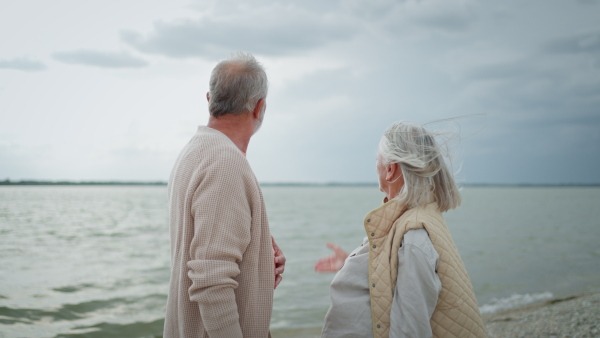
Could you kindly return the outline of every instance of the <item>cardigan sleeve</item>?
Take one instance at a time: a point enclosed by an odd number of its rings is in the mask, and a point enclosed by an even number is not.
[[[402,245],[398,252],[398,272],[391,311],[390,338],[407,337],[432,337],[432,332],[430,320],[437,303],[439,294],[441,290],[441,282],[437,273],[437,265],[439,257],[425,229],[415,229],[407,232],[404,236]]]
[[[251,211],[247,187],[249,180],[244,174],[249,165],[241,155],[233,153],[226,157],[222,162],[204,171],[204,175],[195,189],[191,209],[194,220],[194,235],[189,249],[191,259],[187,264],[189,269],[188,275],[192,283],[188,291],[191,301],[197,302],[204,325],[210,337],[242,337],[235,292],[238,285],[237,278],[240,273],[239,264],[250,241]]]

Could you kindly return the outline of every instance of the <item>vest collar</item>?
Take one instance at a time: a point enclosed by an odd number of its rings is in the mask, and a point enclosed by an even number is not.
[[[369,239],[377,239],[386,236],[394,223],[403,213],[407,211],[407,207],[402,203],[395,199],[388,200],[386,196],[381,206],[366,215],[363,223]],[[438,209],[435,197],[432,193],[429,197],[429,203],[424,207],[429,208],[433,208]]]
[[[364,226],[369,239],[375,239],[383,237],[388,233],[393,224],[406,210],[406,206],[395,199],[388,200],[387,197],[383,199],[384,204],[367,214],[364,219]]]

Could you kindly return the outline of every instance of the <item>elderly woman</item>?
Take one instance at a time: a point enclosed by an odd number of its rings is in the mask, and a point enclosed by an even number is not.
[[[459,207],[461,200],[458,189],[432,134],[421,126],[405,122],[395,122],[386,130],[380,142],[376,167],[381,191],[385,193],[384,204],[366,215],[364,225],[367,235],[360,246],[348,254],[336,245],[327,244],[334,251],[333,255],[320,259],[315,266],[315,270],[321,272],[337,272],[330,289],[331,304],[326,316],[321,337],[485,337],[485,329],[469,277],[441,213]]]

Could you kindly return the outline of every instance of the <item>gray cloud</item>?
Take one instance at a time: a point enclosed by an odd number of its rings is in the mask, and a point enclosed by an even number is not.
[[[415,25],[435,30],[452,31],[462,31],[469,27],[476,18],[476,13],[475,2],[469,1],[436,0],[422,1],[372,0],[367,6],[362,0],[348,0],[341,3],[341,8],[347,11],[369,23],[383,22],[386,27],[402,27]]]
[[[580,4],[587,5],[595,5],[600,4],[600,0],[577,0]]]
[[[143,59],[132,56],[130,54],[123,52],[106,52],[87,50],[76,50],[74,51],[59,52],[52,55],[54,59],[61,62],[71,64],[76,64],[106,68],[138,68],[147,66],[147,62]]]
[[[447,32],[452,32],[463,31],[469,28],[476,19],[475,13],[473,12],[471,7],[467,6],[453,6],[429,11],[421,13],[414,18],[414,22],[426,27]]]
[[[564,125],[567,117],[575,124],[600,126],[599,106],[600,102],[600,68],[593,62],[589,62],[589,57],[596,58],[600,48],[600,33],[587,33],[553,39],[548,42],[538,42],[531,51],[509,61],[501,61],[481,66],[468,67],[461,74],[461,85],[472,89],[479,94],[469,99],[486,103],[488,109],[501,107],[503,114],[514,118],[518,116],[517,121],[521,122],[525,119],[535,125],[547,124]]]
[[[377,0],[371,0],[366,7],[364,2],[360,0],[346,0],[340,3],[340,7],[344,10],[349,12],[353,15],[367,21],[375,22],[385,20],[399,7],[405,2],[403,1]]]
[[[382,34],[392,37],[402,33],[412,37],[415,30],[427,34],[434,32],[446,34],[467,31],[477,19],[475,1],[459,1],[437,0],[425,2],[417,1],[404,1],[374,0],[367,6],[357,1],[330,2],[324,3],[313,1],[303,2],[299,4],[286,4],[263,2],[249,6],[232,1],[211,2],[191,5],[201,13],[199,18],[190,18],[166,22],[155,22],[152,32],[144,33],[132,30],[121,30],[121,40],[143,53],[156,54],[176,58],[218,58],[235,50],[246,50],[258,54],[276,56],[295,54],[305,52],[341,41],[347,41],[359,35]]]
[[[479,42],[479,46],[485,46],[491,50],[471,49],[471,53],[461,53],[452,57],[448,68],[454,67],[453,82],[460,92],[453,104],[447,107],[449,112],[478,112],[487,113],[482,125],[482,132],[464,142],[466,159],[464,172],[469,182],[527,182],[536,183],[559,182],[599,182],[594,172],[600,169],[600,159],[592,155],[600,146],[600,69],[598,65],[600,46],[600,34],[590,26],[586,33],[560,32],[543,36],[526,35],[512,39],[507,35],[503,45],[492,38],[484,43]],[[497,177],[486,176],[493,171]],[[511,49],[506,48],[512,41],[513,45]],[[503,167],[510,170],[497,170]]]
[[[497,81],[501,80],[512,81],[523,83],[532,80],[536,80],[545,79],[549,81],[557,81],[564,80],[565,76],[562,70],[553,69],[551,70],[544,69],[537,65],[533,59],[520,59],[515,61],[499,63],[482,66],[473,67],[464,71],[463,75],[470,81]]]
[[[520,62],[500,64],[476,68],[466,73],[465,85],[475,88],[485,88],[469,100],[481,103],[482,109],[499,111],[504,119],[509,119],[530,125],[563,125],[566,118],[577,124],[592,124],[600,127],[600,117],[597,106],[600,102],[599,81],[593,81],[589,83],[582,81],[573,81],[570,77],[572,72],[570,67],[554,68],[537,66],[532,60],[523,60]]]
[[[308,97],[312,99],[321,99],[337,95],[353,95],[355,86],[357,85],[358,79],[354,78],[351,73],[351,69],[343,68],[342,69],[320,70],[308,73],[298,80],[287,82],[285,90],[291,97]]]
[[[451,1],[433,0],[431,1],[412,1],[396,2],[388,5],[387,14],[381,17],[382,26],[385,32],[393,34],[398,34],[415,38],[429,37],[432,33],[445,35],[461,33],[469,30],[477,20],[479,14],[475,2],[471,1]]]
[[[600,52],[600,30],[595,32],[591,32],[555,39],[546,43],[542,50],[546,52],[568,54],[588,53],[598,55]]]
[[[46,69],[46,65],[39,61],[27,58],[22,57],[6,60],[0,59],[0,69],[9,69],[32,72],[37,71],[41,71]]]
[[[172,22],[159,22],[154,24],[154,30],[145,36],[135,31],[127,30],[121,31],[121,39],[141,52],[163,55],[175,58],[201,57],[221,57],[225,53],[238,50],[247,50],[257,54],[278,56],[305,51],[336,41],[348,39],[357,34],[358,29],[352,19],[344,16],[329,15],[324,13],[312,13],[300,8],[285,7],[275,5],[266,7],[249,10],[242,15],[221,17],[217,20],[208,15],[198,19],[188,19]]]

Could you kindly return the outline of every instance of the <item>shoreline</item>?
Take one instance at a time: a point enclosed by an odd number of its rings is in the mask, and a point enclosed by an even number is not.
[[[600,293],[588,293],[562,298],[558,298],[530,304],[516,308],[482,315],[489,338],[512,337],[595,337],[600,336]],[[271,329],[272,338],[281,338],[288,337],[293,338],[320,337],[321,327],[317,328],[277,329]]]
[[[15,180],[6,179],[0,182],[0,186],[105,186],[166,186],[169,182],[162,180],[151,181],[123,180],[44,180],[27,179]],[[471,183],[463,183],[459,185],[465,187],[510,188],[535,188],[539,187],[544,188],[554,188],[591,187],[595,188],[600,187],[600,182],[584,183],[569,182],[555,183],[483,183],[473,182]],[[338,182],[334,181],[328,182],[275,182],[268,181],[259,183],[261,187],[378,187],[378,182]]]

